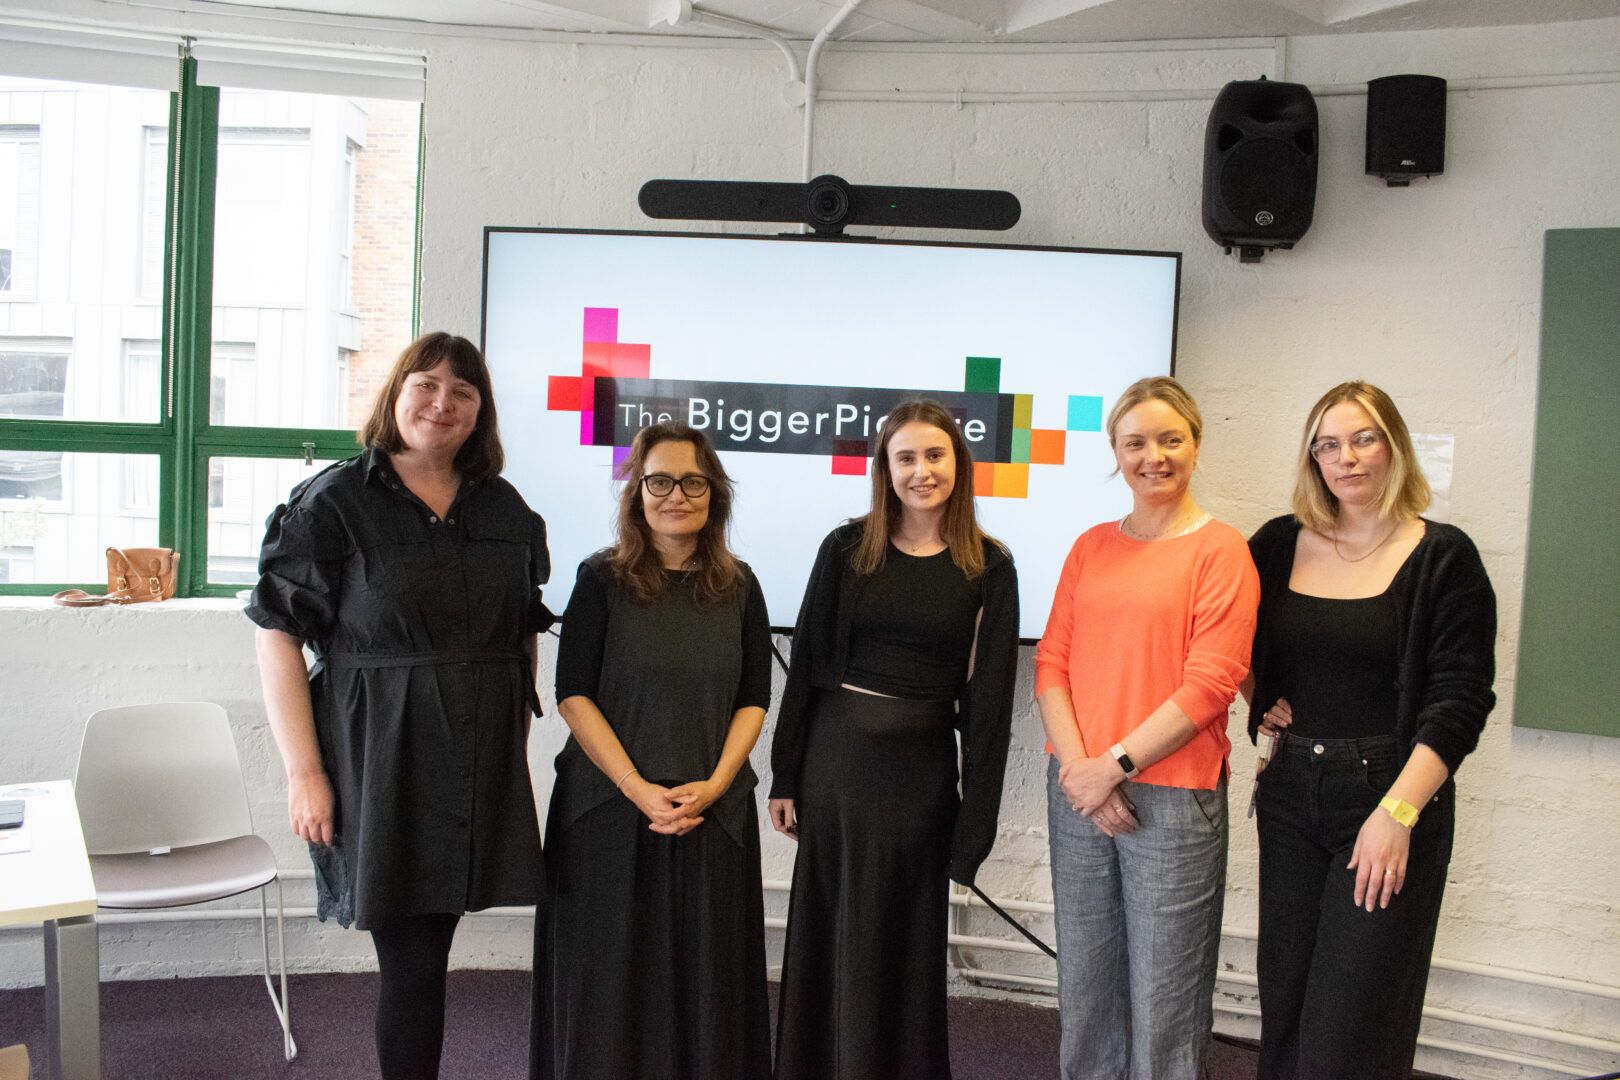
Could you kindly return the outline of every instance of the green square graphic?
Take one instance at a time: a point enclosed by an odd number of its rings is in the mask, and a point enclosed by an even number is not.
[[[1011,463],[1028,464],[1030,460],[1031,433],[1029,429],[1016,429],[1012,432],[1011,447]]]
[[[1068,399],[1068,411],[1066,429],[1072,431],[1102,431],[1102,407],[1103,399],[1099,396],[1081,396],[1071,395]]]
[[[999,389],[1001,359],[994,357],[980,357],[968,356],[966,360],[964,387],[965,392],[998,393]]]

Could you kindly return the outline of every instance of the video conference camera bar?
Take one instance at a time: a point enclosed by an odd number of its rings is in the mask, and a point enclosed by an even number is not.
[[[681,180],[660,179],[647,181],[640,189],[637,203],[646,215],[654,218],[729,221],[803,222],[821,236],[841,236],[846,225],[987,230],[1007,230],[1018,222],[1021,212],[1020,201],[1010,192],[998,190],[895,187],[850,184],[840,177],[828,174],[803,183]]]

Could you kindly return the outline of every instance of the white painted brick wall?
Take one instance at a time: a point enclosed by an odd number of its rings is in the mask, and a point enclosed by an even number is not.
[[[1266,73],[1321,87],[1411,71],[1459,79],[1617,70],[1620,19],[1552,26],[1289,39],[1283,73],[1270,49],[1044,53],[828,48],[822,69],[824,89],[1113,90],[1207,88],[1200,100],[1028,105],[829,103],[818,108],[815,168],[859,182],[1008,187],[1025,206],[1011,242],[1185,251],[1178,372],[1201,401],[1208,429],[1198,492],[1207,508],[1247,532],[1284,507],[1298,428],[1310,403],[1333,382],[1364,376],[1391,391],[1414,430],[1456,436],[1452,516],[1479,544],[1500,596],[1498,707],[1479,750],[1461,770],[1458,841],[1436,955],[1620,986],[1620,741],[1514,728],[1514,682],[1533,429],[1543,230],[1620,223],[1620,84],[1459,91],[1449,96],[1447,174],[1401,191],[1362,174],[1363,97],[1321,96],[1321,167],[1314,227],[1297,248],[1244,267],[1209,241],[1200,228],[1201,151],[1208,99],[1223,81]],[[306,31],[329,42],[425,48],[429,56],[423,326],[478,335],[482,229],[486,224],[645,228],[634,193],[650,177],[798,180],[802,116],[781,103],[785,64],[770,46],[675,47]],[[252,777],[254,814],[287,868],[308,865],[282,826],[282,780],[257,698],[248,626],[229,604],[208,602],[111,612],[73,612],[0,601],[0,776],[20,778],[69,775],[84,717],[98,705],[167,696],[214,697],[231,711]],[[999,843],[981,878],[991,894],[1048,900],[1040,725],[1027,703],[1017,713]],[[1442,970],[1432,980],[1431,1005],[1611,1040],[1620,1035],[1620,1001]],[[240,970],[254,953],[249,928],[111,928],[104,938],[112,975]],[[1241,929],[1255,924],[1256,844],[1242,812],[1250,770],[1241,718],[1234,713],[1233,839],[1225,921]],[[1585,1073],[1620,1067],[1620,1055],[1434,1021],[1427,1033],[1563,1061]],[[528,963],[527,921],[495,918],[465,923],[455,962],[497,967]],[[299,969],[351,969],[371,963],[365,939],[300,919],[288,947]],[[37,934],[0,931],[0,986],[38,981]],[[1543,1071],[1424,1050],[1419,1066],[1471,1077],[1551,1076]],[[533,759],[542,808],[561,725],[538,724]],[[978,951],[970,963],[1044,975],[1046,962]],[[765,840],[766,877],[789,876],[791,847],[772,833]],[[1233,937],[1223,947],[1223,967],[1252,973],[1253,943]],[[998,934],[991,917],[973,912],[963,932]],[[1222,983],[1224,1000],[1253,1005],[1252,988]],[[251,21],[202,18],[213,29],[256,32]],[[288,902],[309,905],[308,882],[293,882]],[[87,0],[63,0],[61,7],[89,15]],[[1019,700],[1029,701],[1028,649]]]

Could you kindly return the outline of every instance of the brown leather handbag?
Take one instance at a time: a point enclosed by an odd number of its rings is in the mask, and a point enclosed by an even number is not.
[[[173,597],[176,586],[179,554],[168,548],[110,548],[106,549],[108,583],[106,596],[93,595],[78,589],[64,590],[53,595],[53,602],[65,606],[99,606],[107,604],[128,604],[159,601]]]

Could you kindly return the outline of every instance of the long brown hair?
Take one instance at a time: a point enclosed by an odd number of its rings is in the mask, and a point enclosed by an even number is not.
[[[422,335],[403,349],[375,399],[370,413],[358,433],[358,440],[365,447],[393,454],[405,449],[394,415],[398,398],[409,375],[431,369],[448,359],[453,374],[476,387],[480,397],[480,405],[474,429],[457,452],[453,463],[461,476],[468,479],[483,480],[499,475],[504,466],[504,452],[499,438],[496,408],[488,367],[479,349],[466,338],[439,331]]]
[[[904,507],[894,489],[888,454],[891,435],[909,422],[922,422],[945,432],[950,440],[956,464],[955,484],[946,504],[941,525],[941,537],[947,545],[953,562],[970,581],[985,570],[984,546],[986,539],[1001,545],[981,530],[976,520],[974,497],[974,462],[969,445],[953,415],[936,401],[912,400],[895,407],[882,421],[881,432],[873,451],[871,509],[862,520],[862,536],[850,564],[858,574],[873,574],[883,566]]]
[[[1391,398],[1378,387],[1360,380],[1341,383],[1322,396],[1309,412],[1300,446],[1292,504],[1294,515],[1306,527],[1324,535],[1334,531],[1340,507],[1338,498],[1331,492],[1310,452],[1325,413],[1337,404],[1354,403],[1366,411],[1385,438],[1390,450],[1391,461],[1379,507],[1380,515],[1400,519],[1417,516],[1431,504],[1432,492],[1418,462],[1406,423]]]
[[[623,483],[616,522],[616,543],[607,550],[609,568],[619,582],[626,586],[637,600],[645,604],[661,597],[669,584],[645,514],[643,481],[648,456],[654,447],[664,442],[684,442],[692,444],[699,468],[710,481],[708,517],[685,569],[695,572],[696,593],[701,602],[714,603],[725,597],[739,584],[742,574],[739,562],[730,551],[727,542],[734,491],[732,481],[706,437],[699,431],[679,421],[666,421],[641,429],[633,440],[629,456],[618,472]]]

